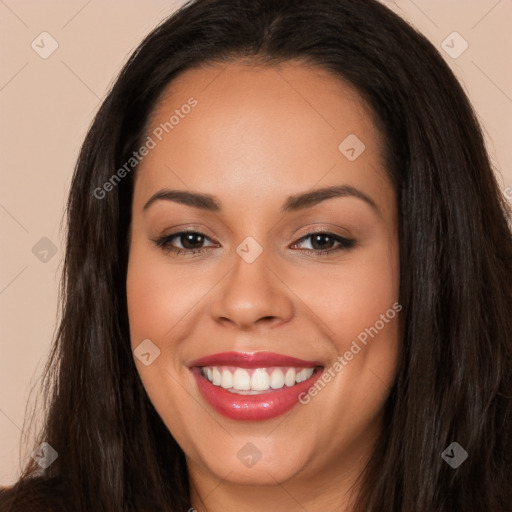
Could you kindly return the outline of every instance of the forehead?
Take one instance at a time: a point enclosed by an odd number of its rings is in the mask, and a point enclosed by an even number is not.
[[[373,122],[371,111],[353,87],[325,70],[295,62],[289,62],[274,66],[257,66],[234,62],[229,64],[215,64],[185,71],[170,83],[162,95],[151,115],[146,134],[154,140],[155,146],[141,162],[137,171],[136,195],[146,197],[160,187],[190,188],[238,199],[241,205],[257,197],[277,197],[302,192],[315,186],[348,183],[355,186],[364,185],[369,193],[377,192],[387,180],[382,161],[382,138]],[[345,140],[358,151],[365,149],[356,160],[347,159]]]

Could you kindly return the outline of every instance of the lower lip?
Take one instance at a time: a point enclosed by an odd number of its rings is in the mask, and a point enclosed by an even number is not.
[[[274,418],[287,412],[299,403],[299,395],[307,391],[322,374],[322,369],[316,370],[310,378],[291,387],[284,386],[283,388],[256,395],[242,395],[231,392],[219,386],[214,385],[202,375],[199,367],[193,367],[192,372],[196,379],[200,392],[216,411],[231,419],[250,421],[259,421]]]

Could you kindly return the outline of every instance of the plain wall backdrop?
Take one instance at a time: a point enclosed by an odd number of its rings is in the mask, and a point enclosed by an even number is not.
[[[20,473],[20,442],[30,443],[33,433],[24,422],[27,403],[33,404],[39,392],[39,380],[55,334],[58,309],[58,287],[62,269],[65,226],[62,222],[67,194],[79,148],[96,111],[121,67],[145,35],[184,2],[166,0],[84,0],[78,1],[0,0],[0,164],[0,231],[2,242],[0,248],[0,485],[12,485]],[[512,0],[381,0],[424,33],[439,50],[459,79],[470,98],[484,128],[489,151],[502,188],[512,203],[512,68],[508,62],[512,53]],[[32,450],[28,444],[21,455],[28,458]]]

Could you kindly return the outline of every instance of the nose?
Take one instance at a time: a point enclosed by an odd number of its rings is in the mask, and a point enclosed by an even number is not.
[[[223,281],[223,285],[218,287],[210,306],[210,311],[213,319],[217,322],[228,324],[241,330],[251,330],[257,325],[275,326],[289,321],[294,315],[293,293],[280,276],[278,270],[270,268],[268,259],[264,251],[253,263],[248,263],[236,254],[233,267]]]

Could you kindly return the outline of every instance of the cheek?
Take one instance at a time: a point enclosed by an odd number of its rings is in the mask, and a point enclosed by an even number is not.
[[[198,267],[196,272],[183,273],[179,267],[168,264],[157,251],[140,248],[135,244],[131,250],[127,278],[127,298],[132,346],[146,338],[171,341],[173,337],[169,335],[176,325],[199,300],[202,294],[199,292],[204,288],[203,273]]]
[[[176,309],[176,283],[170,281],[168,275],[157,266],[148,264],[135,256],[128,267],[127,288],[128,311],[133,344],[142,336],[157,339],[167,330],[171,329],[173,316]]]
[[[320,265],[303,267],[297,276],[288,275],[289,280],[294,280],[294,292],[314,315],[319,319],[318,326],[337,346],[339,352],[348,350],[353,339],[377,322],[379,331],[386,332],[391,336],[390,327],[394,322],[385,322],[384,329],[380,320],[398,299],[399,289],[399,265],[398,256],[393,249],[370,251],[362,257],[347,258],[347,260],[333,265]],[[393,309],[385,320],[393,319],[396,315]]]
[[[176,348],[173,344],[173,329],[192,307],[188,304],[192,299],[193,292],[187,280],[179,275],[179,270],[167,265],[158,253],[137,240],[130,249],[127,277],[127,300],[131,346],[134,351],[143,340],[149,339],[160,351],[158,357],[147,367],[135,358],[136,366],[145,389],[158,413],[164,418],[167,410],[181,410],[186,406],[181,388],[176,378]]]
[[[399,258],[397,245],[390,239],[377,244],[370,250],[358,253],[357,258],[349,257],[338,265],[321,265],[302,270],[300,279],[295,278],[294,292],[306,305],[305,312],[313,312],[315,323],[322,336],[329,339],[335,351],[330,367],[332,379],[329,393],[321,393],[318,402],[318,411],[331,410],[334,406],[332,402],[343,398],[346,413],[360,424],[373,421],[374,415],[381,407],[394,380],[398,356],[399,342]]]

